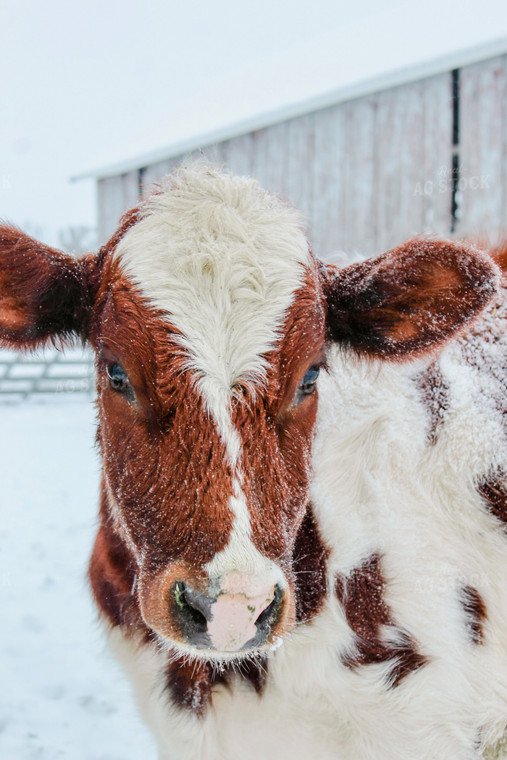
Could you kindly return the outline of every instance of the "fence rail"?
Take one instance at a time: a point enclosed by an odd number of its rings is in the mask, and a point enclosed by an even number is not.
[[[17,402],[32,396],[52,398],[59,394],[91,395],[94,388],[94,378],[93,359],[90,351],[76,346],[63,352],[52,348],[32,354],[21,355],[13,351],[0,350],[0,403]]]

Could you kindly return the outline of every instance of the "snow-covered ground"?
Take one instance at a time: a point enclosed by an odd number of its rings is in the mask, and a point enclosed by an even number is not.
[[[99,461],[94,445],[94,409],[91,403],[59,397],[50,403],[26,402],[15,406],[0,405],[0,755],[1,760],[154,760],[156,754],[150,737],[137,715],[127,682],[107,651],[87,586],[86,568],[96,525]]]

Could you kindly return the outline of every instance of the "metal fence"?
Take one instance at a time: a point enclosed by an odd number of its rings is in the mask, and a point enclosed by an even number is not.
[[[32,396],[41,399],[53,399],[59,395],[70,394],[77,396],[90,397],[94,388],[94,370],[92,352],[77,346],[63,351],[50,348],[30,354],[22,354],[7,350],[0,350],[0,403],[15,403]]]

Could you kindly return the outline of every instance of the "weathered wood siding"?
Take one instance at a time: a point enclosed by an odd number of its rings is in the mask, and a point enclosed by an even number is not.
[[[461,96],[460,135],[458,148],[460,156],[460,174],[458,184],[460,217],[455,230],[461,235],[481,235],[485,233],[495,235],[507,229],[507,55],[467,67],[461,71]]]
[[[378,253],[410,236],[425,232],[462,235],[496,233],[507,228],[507,55],[462,68],[457,75],[449,72],[352,100],[210,146],[186,156],[177,156],[128,174],[99,181],[99,230],[103,240],[116,228],[118,216],[179,162],[203,155],[237,173],[253,175],[264,186],[284,195],[306,215],[309,236],[316,253],[324,258],[336,251]],[[453,109],[453,78],[458,98]]]

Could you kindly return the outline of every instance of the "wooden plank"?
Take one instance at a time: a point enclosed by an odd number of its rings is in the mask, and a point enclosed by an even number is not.
[[[315,114],[311,113],[305,116],[290,120],[287,124],[287,138],[285,150],[286,154],[286,166],[284,186],[285,195],[294,206],[305,215],[307,232],[310,238],[312,237],[313,223],[313,205],[314,201],[313,194],[314,187],[313,178],[314,157],[315,153],[314,136]]]
[[[375,163],[376,159],[376,117],[377,99],[375,94],[347,103],[347,143],[345,211],[346,229],[343,238],[343,246],[346,251],[370,254],[378,253],[376,229],[376,204],[377,200]]]
[[[504,193],[504,114],[507,85],[505,57],[498,57],[464,68],[461,73],[461,139],[460,146],[461,168],[459,185],[460,215],[456,230],[458,235],[472,237],[497,236],[505,222]]]
[[[399,148],[400,158],[400,222],[399,229],[393,229],[392,235],[388,241],[388,247],[395,245],[415,235],[421,234],[424,229],[424,202],[422,198],[417,196],[415,192],[418,182],[424,182],[425,177],[424,158],[424,89],[423,80],[412,84],[397,88],[398,110],[402,124],[402,144]]]
[[[218,165],[220,166],[223,162],[223,153],[221,144],[214,144],[205,146],[180,156],[178,161],[178,165],[186,165],[193,162],[206,161],[212,164]]]
[[[313,204],[311,242],[314,252],[321,258],[327,259],[334,253],[345,250],[347,243],[347,221],[345,213],[347,190],[346,173],[347,151],[347,107],[343,103],[316,113],[314,123],[314,162],[312,175],[313,185]]]
[[[224,166],[232,172],[242,176],[249,176],[253,175],[253,155],[254,133],[250,133],[225,141],[222,145]]]
[[[375,133],[376,148],[375,153],[375,182],[377,197],[376,210],[376,252],[381,252],[391,247],[391,240],[393,236],[397,236],[398,242],[401,236],[400,224],[401,218],[400,199],[401,195],[401,176],[400,172],[402,160],[403,126],[401,121],[402,117],[397,89],[392,89],[378,93],[377,98],[377,115]]]
[[[507,238],[507,91],[505,91],[502,101],[503,106],[502,113],[502,201],[501,203],[503,211],[501,223],[501,227],[500,236],[503,240]],[[502,65],[505,79],[507,79],[507,54],[502,57]]]
[[[285,197],[287,193],[286,177],[287,173],[288,139],[288,123],[284,122],[261,130],[257,130],[253,134],[252,157],[252,174],[259,182],[261,186]]]
[[[451,73],[447,72],[427,79],[423,82],[424,92],[424,181],[418,192],[423,197],[423,232],[448,236],[451,231],[452,171],[452,106]]]
[[[106,178],[99,180],[98,185],[97,199],[98,231],[99,244],[103,244],[113,233],[117,227],[119,219],[124,210],[124,199],[121,175],[114,177]]]
[[[420,233],[423,228],[424,206],[423,194],[417,192],[424,182],[423,97],[423,87],[420,81],[412,84],[388,90],[378,94],[375,140],[376,138],[376,184],[377,201],[376,210],[376,243],[379,253],[396,245],[412,235]]]
[[[223,148],[221,143],[205,146],[200,152],[200,157],[219,167],[223,167],[224,161],[224,155]]]
[[[143,168],[142,173],[142,193],[144,197],[151,192],[154,188],[163,178],[174,169],[178,162],[177,158],[172,158],[155,163]]]
[[[140,199],[141,189],[139,185],[139,170],[135,170],[122,175],[123,204],[125,210],[129,209],[137,205]]]

